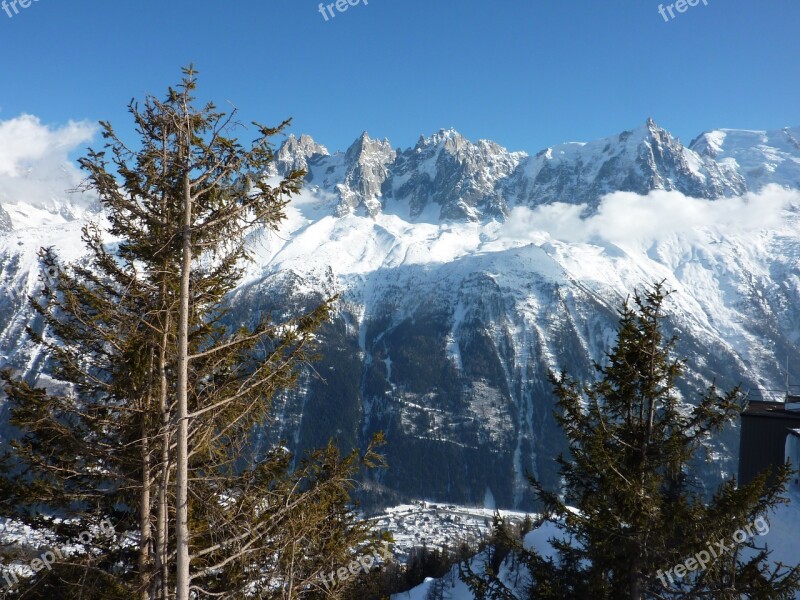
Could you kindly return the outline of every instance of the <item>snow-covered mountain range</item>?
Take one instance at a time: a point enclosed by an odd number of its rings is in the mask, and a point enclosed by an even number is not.
[[[487,141],[471,142],[452,130],[441,130],[404,151],[363,134],[346,151],[332,153],[308,136],[289,137],[277,151],[272,177],[300,168],[308,171],[306,190],[291,205],[280,232],[252,234],[255,261],[231,301],[231,319],[247,320],[260,308],[286,314],[332,294],[340,294],[337,313],[324,332],[323,359],[297,389],[277,399],[275,424],[265,430],[265,439],[285,439],[291,448],[315,447],[335,435],[343,447],[362,446],[375,430],[387,432],[389,468],[366,487],[375,498],[390,502],[412,498],[524,508],[532,506],[527,472],[555,484],[554,457],[564,446],[554,420],[547,371],[567,366],[575,375],[589,377],[614,337],[617,307],[635,289],[665,279],[674,290],[668,327],[680,336],[679,352],[690,361],[683,393],[688,402],[706,384],[773,389],[784,385],[786,358],[795,377],[800,353],[800,127],[769,132],[723,130],[704,133],[687,147],[649,119],[642,127],[594,142],[562,144],[528,156]],[[43,363],[22,332],[31,319],[22,299],[37,284],[36,249],[54,244],[68,260],[81,257],[79,228],[86,219],[102,217],[88,203],[80,210],[59,197],[27,207],[24,197],[8,198],[0,188],[0,205],[8,219],[0,244],[0,363],[39,376]],[[717,441],[716,461],[705,471],[709,481],[735,471],[738,440],[734,430]]]
[[[453,130],[442,130],[427,138],[421,137],[414,148],[393,150],[388,140],[371,140],[365,132],[343,153],[332,154],[308,136],[289,139],[278,151],[275,172],[281,174],[293,169],[307,169],[309,186],[336,195],[338,214],[359,209],[371,215],[406,210],[411,220],[418,220],[426,209],[431,209],[426,217],[440,219],[477,219],[507,215],[510,206],[534,206],[556,202],[580,202],[595,206],[605,194],[622,191],[646,194],[654,190],[675,190],[696,198],[715,199],[757,190],[769,183],[800,187],[800,168],[798,164],[800,128],[769,132],[755,132],[723,130],[704,133],[687,148],[650,120],[642,127],[590,143],[567,143],[540,151],[532,157],[522,152],[510,152],[495,143],[483,140],[472,143]]]

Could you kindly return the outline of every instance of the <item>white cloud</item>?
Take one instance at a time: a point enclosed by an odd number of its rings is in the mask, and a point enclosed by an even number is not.
[[[607,195],[601,200],[597,212],[586,218],[580,218],[587,205],[556,203],[531,209],[524,207],[515,208],[504,225],[502,235],[515,239],[537,241],[545,232],[552,238],[568,242],[651,243],[676,234],[690,235],[701,228],[710,228],[725,233],[762,230],[776,227],[782,222],[785,209],[800,206],[800,192],[771,184],[759,192],[738,197],[709,200],[688,197],[679,192],[654,191],[645,196],[627,192],[617,192]]]
[[[30,115],[23,115],[9,120],[0,121],[0,205],[10,213],[16,226],[26,224],[17,222],[23,219],[24,215],[13,209],[13,205],[62,212],[89,204],[93,200],[81,194],[71,194],[68,190],[74,189],[83,179],[81,172],[69,157],[70,153],[94,138],[97,130],[96,126],[87,122],[71,122],[59,127],[52,127],[42,124],[38,117]]]

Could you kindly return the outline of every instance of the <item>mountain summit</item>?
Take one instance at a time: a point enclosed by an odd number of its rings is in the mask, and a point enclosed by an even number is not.
[[[644,194],[657,190],[678,191],[690,197],[709,199],[736,196],[761,189],[769,183],[796,186],[800,179],[800,129],[787,129],[776,132],[748,132],[731,130],[703,133],[688,148],[649,118],[642,127],[588,143],[566,143],[544,149],[532,156],[522,152],[511,152],[494,142],[482,140],[473,143],[454,130],[440,130],[428,137],[421,137],[413,148],[394,151],[388,140],[378,141],[363,133],[346,152],[331,153],[307,136],[289,138],[278,151],[275,174],[284,174],[295,167],[308,170],[307,182],[311,189],[332,194],[338,199],[338,215],[360,210],[371,216],[384,211],[416,220],[455,221],[501,218],[516,206],[533,207],[554,202],[583,203],[595,208],[603,196],[616,190]]]

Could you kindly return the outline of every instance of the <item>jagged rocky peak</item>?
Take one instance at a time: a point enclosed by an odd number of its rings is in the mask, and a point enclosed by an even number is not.
[[[645,178],[646,189],[629,191],[639,191],[643,193],[654,190],[669,190],[678,189],[690,195],[697,195],[705,197],[714,196],[702,188],[702,177],[692,169],[687,159],[685,149],[679,140],[673,138],[669,132],[659,126],[649,117],[644,127],[636,130],[633,139],[638,145],[636,150],[637,156],[635,160]],[[641,142],[635,139],[642,135]]]
[[[428,137],[421,137],[415,147],[399,154],[392,174],[393,178],[387,181],[384,192],[386,197],[408,206],[409,213],[412,218],[420,215],[429,207],[434,205],[437,213],[430,216],[451,220],[474,220],[489,216],[499,216],[505,214],[507,207],[505,199],[500,193],[500,182],[511,175],[524,154],[520,153],[511,153],[496,143],[483,140],[473,143],[453,129],[442,129]]]
[[[303,134],[298,138],[291,134],[287,139],[284,145],[289,151],[290,149],[310,157],[316,154],[328,155],[329,153],[326,147],[318,143],[309,135]]]
[[[439,147],[452,154],[457,154],[463,151],[467,147],[472,145],[466,138],[453,128],[441,129],[427,138],[421,137],[416,148],[422,148],[426,146],[435,147]]]
[[[568,143],[549,148],[524,161],[509,183],[508,193],[518,198],[519,202],[526,205],[535,205],[553,202],[587,203],[593,210],[604,195],[616,191],[624,191],[646,194],[655,190],[676,190],[693,197],[713,198],[744,193],[746,186],[743,178],[737,173],[686,148],[666,130],[658,126],[653,119],[648,119],[643,126],[614,136],[587,143]]]
[[[284,175],[294,170],[301,170],[308,171],[308,164],[310,158],[318,156],[328,156],[329,152],[326,147],[316,142],[311,136],[304,134],[298,138],[292,133],[281,145],[275,156],[275,161],[272,166],[272,170],[271,175]]]
[[[345,159],[348,163],[369,161],[377,158],[381,162],[393,161],[396,153],[392,148],[391,144],[388,139],[381,140],[371,139],[365,130],[354,142],[348,149],[345,154]]]
[[[371,139],[365,131],[346,151],[344,158],[344,180],[336,184],[335,188],[340,200],[337,210],[338,215],[362,209],[373,216],[382,210],[382,187],[390,173],[390,167],[396,158],[396,154],[387,138],[382,141]]]
[[[394,150],[388,140],[373,139],[365,132],[345,151],[332,154],[308,136],[289,137],[278,152],[275,171],[283,174],[292,169],[306,169],[308,185],[338,197],[337,213],[342,215],[361,210],[373,215],[386,209],[414,220],[478,220],[504,217],[512,205],[534,206],[554,202],[586,204],[590,212],[596,210],[605,194],[621,191],[647,194],[655,190],[678,191],[692,197],[712,199],[743,194],[772,182],[800,188],[800,128],[761,132],[726,130],[706,132],[687,147],[649,117],[640,127],[588,143],[574,142],[556,145],[530,156],[522,152],[511,152],[491,140],[473,142],[453,129],[442,129],[429,136],[421,136],[413,148]]]
[[[650,154],[654,156],[671,154],[678,156],[683,152],[684,147],[680,140],[675,138],[665,129],[660,127],[652,118],[648,118],[643,126],[620,133],[617,137],[619,143],[608,150],[615,149],[617,154],[629,154],[635,156],[640,156],[644,154]],[[596,142],[591,142],[583,146],[594,146],[599,142],[605,143],[605,147],[608,148],[608,141],[614,138],[605,138]]]

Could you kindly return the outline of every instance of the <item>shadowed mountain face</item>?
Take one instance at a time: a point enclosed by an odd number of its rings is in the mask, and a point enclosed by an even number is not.
[[[231,324],[246,322],[263,310],[290,315],[332,294],[340,294],[338,310],[323,333],[322,359],[298,386],[275,400],[275,419],[254,438],[256,446],[282,440],[296,450],[322,445],[333,435],[344,449],[364,445],[374,431],[386,431],[390,466],[366,486],[369,498],[388,501],[416,497],[469,504],[493,497],[498,506],[529,508],[532,502],[526,474],[535,474],[551,485],[557,484],[554,458],[565,448],[554,419],[548,372],[566,367],[575,376],[589,379],[613,341],[619,304],[636,288],[665,279],[675,291],[666,332],[680,335],[679,354],[689,360],[681,391],[686,402],[714,380],[724,390],[742,381],[744,387],[779,387],[785,378],[781,364],[800,364],[800,235],[797,193],[769,185],[800,189],[800,130],[704,133],[688,149],[649,120],[643,127],[595,142],[562,144],[530,156],[484,141],[472,143],[453,131],[441,131],[403,151],[363,134],[346,152],[332,153],[309,137],[290,138],[278,149],[272,175],[307,170],[306,192],[289,207],[287,220],[279,234],[253,235],[254,262],[246,280],[231,297]],[[47,382],[45,359],[24,337],[24,327],[33,321],[22,298],[37,285],[36,248],[54,244],[67,260],[81,257],[79,228],[86,217],[58,210],[58,215],[39,228],[17,227],[0,237],[0,362]],[[647,235],[621,234],[615,223],[626,216],[609,199],[616,191],[642,195],[635,207],[660,225]],[[735,472],[738,444],[735,430],[716,440],[713,461],[697,471],[706,485]],[[578,212],[558,236],[540,218],[542,210],[567,214],[571,207]],[[772,220],[755,219],[761,211],[775,214]],[[576,235],[569,227],[590,229],[590,234]]]

